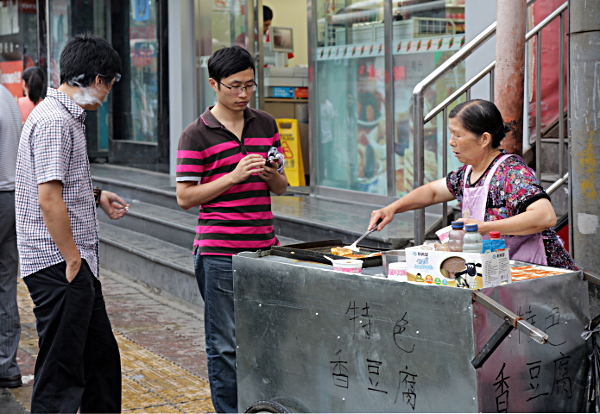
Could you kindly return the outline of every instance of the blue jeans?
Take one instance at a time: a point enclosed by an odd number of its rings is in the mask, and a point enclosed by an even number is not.
[[[195,274],[200,291],[205,303],[205,330],[208,370],[212,401],[215,410],[219,413],[237,413],[237,388],[235,327],[232,260],[231,256],[202,255],[198,253],[195,257]]]

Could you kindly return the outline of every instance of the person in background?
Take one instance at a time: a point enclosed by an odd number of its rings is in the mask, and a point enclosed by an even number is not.
[[[176,192],[178,204],[185,210],[200,205],[200,211],[193,251],[195,255],[195,272],[201,295],[205,303],[205,329],[209,379],[213,404],[216,412],[237,412],[237,378],[232,256],[243,251],[267,249],[279,243],[275,235],[270,192],[280,196],[286,191],[288,183],[284,172],[281,144],[275,119],[265,112],[247,107],[255,86],[255,67],[253,57],[242,47],[234,46],[217,50],[208,61],[209,85],[216,92],[217,103],[209,108],[182,132],[179,142],[176,175]],[[272,153],[276,159],[268,163],[266,158]]]
[[[23,124],[31,112],[44,98],[46,94],[46,77],[44,72],[41,68],[34,66],[24,69],[22,76],[22,85],[25,96],[18,99],[18,102]]]
[[[272,9],[269,6],[263,5],[263,26],[262,30],[263,34],[263,43],[271,43],[271,38],[269,28],[272,25],[273,13]],[[242,33],[236,37],[235,44],[240,47],[247,48],[248,46],[246,43],[246,33]],[[295,55],[292,53],[286,53],[287,59],[292,59]],[[255,32],[255,41],[259,39]]]
[[[371,229],[380,218],[379,231],[392,221],[395,214],[457,199],[461,204],[463,216],[460,220],[467,224],[476,223],[482,236],[488,236],[490,231],[499,231],[504,238],[512,259],[531,263],[575,270],[579,269],[553,228],[556,223],[556,216],[550,200],[534,173],[519,156],[507,153],[499,147],[509,129],[496,106],[490,101],[475,99],[457,105],[449,114],[449,127],[451,134],[449,144],[455,157],[465,165],[449,173],[446,177],[421,186],[386,207],[372,212],[369,227]]]
[[[40,347],[36,362],[31,405],[31,413],[50,412],[114,413],[121,411],[121,371],[119,351],[106,310],[99,278],[99,227],[96,209],[99,205],[112,220],[126,215],[128,205],[116,194],[93,187],[88,157],[84,123],[87,110],[97,110],[120,77],[121,64],[119,55],[106,40],[92,34],[82,34],[70,40],[60,54],[60,85],[58,89],[48,88],[47,96],[29,115],[22,131],[17,159],[16,180],[16,208],[17,242],[20,256],[21,274],[33,300]]]
[[[17,304],[18,251],[15,224],[15,172],[18,146],[22,124],[18,107],[13,95],[0,83],[0,387],[19,387],[22,383],[21,374],[16,358],[21,329]]]
[[[273,13],[271,8],[263,4],[263,26],[262,30],[263,34],[263,41],[267,42],[268,30],[272,23]],[[240,34],[236,37],[235,44],[238,46],[245,48],[249,47],[246,43],[246,32]],[[255,32],[255,42],[258,38],[257,32]]]

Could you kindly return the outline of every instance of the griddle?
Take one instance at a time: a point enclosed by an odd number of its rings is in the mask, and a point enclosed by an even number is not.
[[[332,254],[331,247],[342,247],[346,245],[339,239],[328,240],[312,242],[301,243],[283,246],[275,246],[271,247],[271,254],[299,260],[303,260],[317,262],[331,265],[332,263],[324,256],[326,255],[331,258],[344,260],[349,258]],[[373,267],[382,265],[382,259],[380,254],[376,256],[359,259],[354,259],[363,261],[363,267]],[[354,254],[368,254],[381,252],[383,249],[375,249],[364,246],[358,245],[359,251]]]

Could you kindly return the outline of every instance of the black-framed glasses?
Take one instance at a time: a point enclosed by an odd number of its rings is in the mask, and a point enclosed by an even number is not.
[[[238,94],[240,94],[244,91],[245,91],[250,94],[251,93],[253,93],[257,85],[254,83],[250,85],[242,86],[230,86],[223,83],[219,81],[216,81],[217,83]]]
[[[121,79],[122,75],[120,73],[116,73],[114,79],[115,79],[115,83],[118,83]],[[108,77],[102,74],[98,73],[96,74],[104,78],[106,78]]]

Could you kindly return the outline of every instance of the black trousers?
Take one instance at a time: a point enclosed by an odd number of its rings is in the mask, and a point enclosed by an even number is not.
[[[41,270],[24,278],[35,306],[34,311],[39,339],[39,352],[36,363],[31,409],[31,413],[75,413],[79,408],[82,413],[113,413],[121,411],[121,371],[119,350],[108,318],[102,293],[100,282],[93,274],[84,260],[79,273],[70,284],[66,278],[66,264],[63,262]]]

